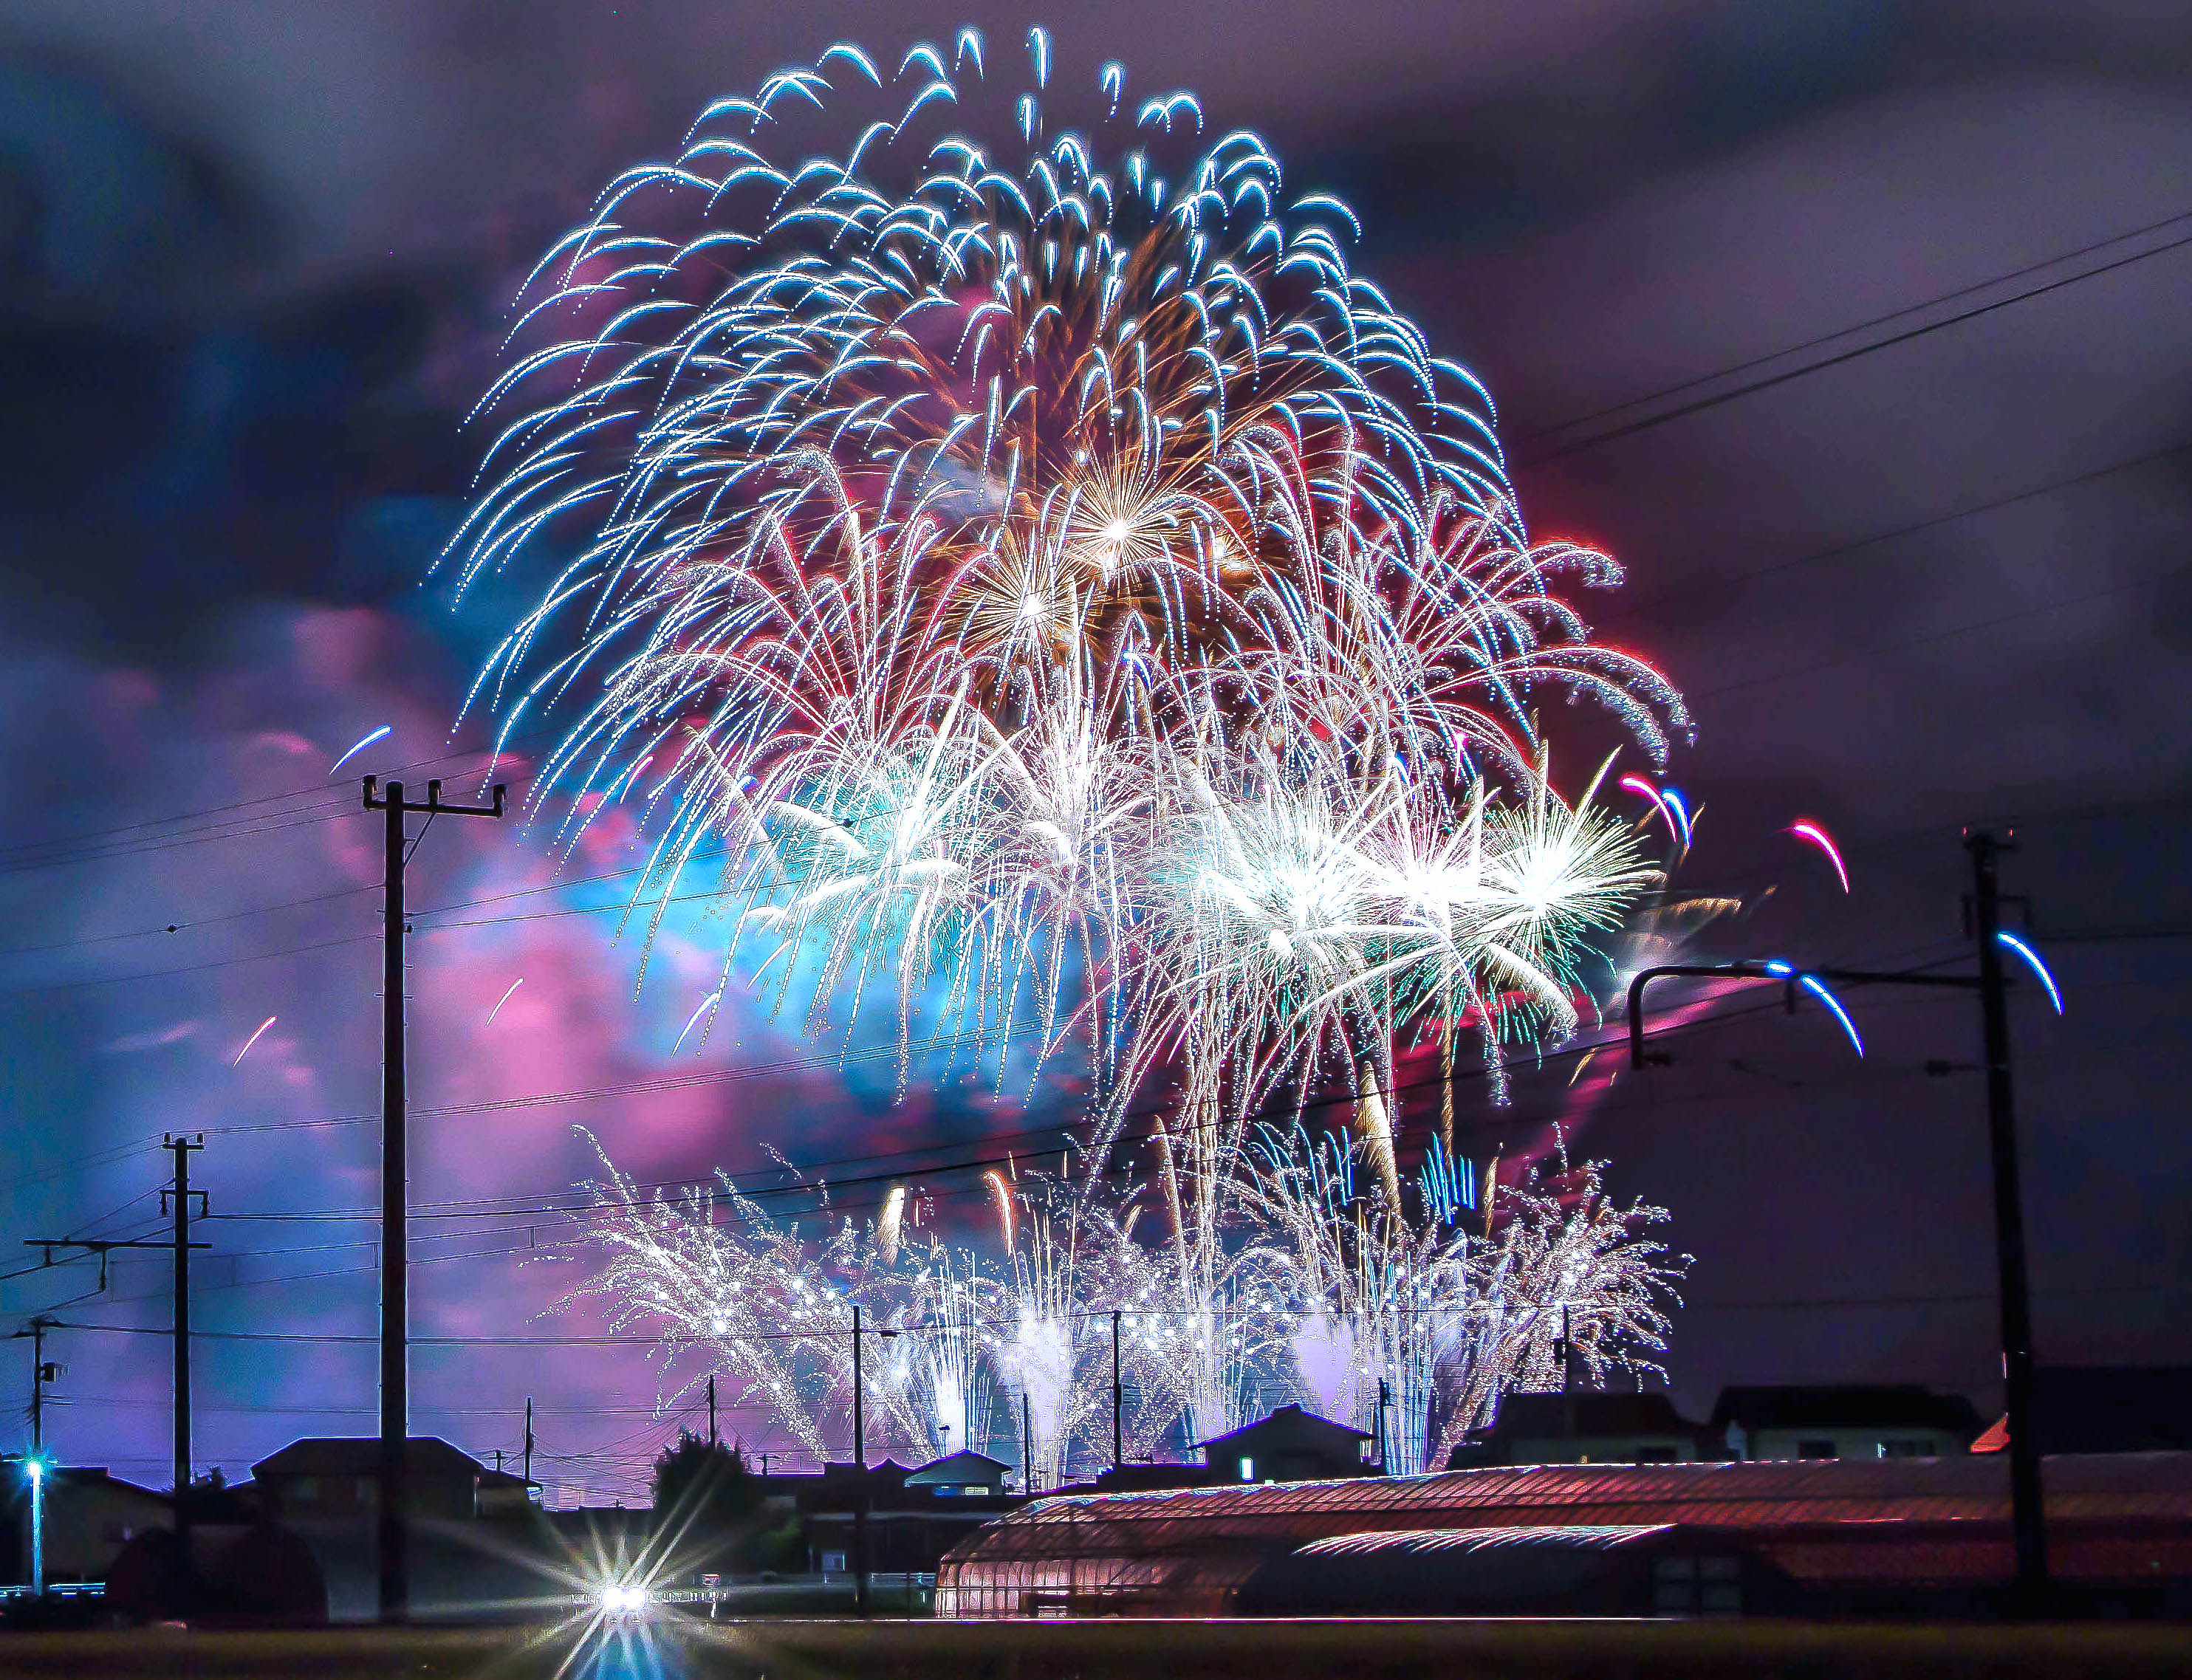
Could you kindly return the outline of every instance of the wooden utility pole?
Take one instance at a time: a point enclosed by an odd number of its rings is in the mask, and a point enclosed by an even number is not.
[[[1641,1071],[1653,1062],[1645,1048],[1644,992],[1650,981],[1664,977],[1720,977],[1780,980],[1792,1011],[1798,987],[1821,981],[1953,988],[1978,993],[1980,1003],[1996,1246],[1997,1275],[2014,1557],[2013,1608],[2028,1617],[2046,1612],[2049,1585],[2040,1453],[2033,1413],[2033,1358],[2029,1291],[2011,1072],[1998,863],[2008,846],[1987,832],[1964,836],[1973,868],[1972,918],[1978,972],[1976,976],[1832,969],[1799,971],[1784,961],[1658,965],[1636,973],[1627,989],[1630,1066]]]
[[[30,1239],[25,1245],[41,1249],[45,1264],[51,1265],[56,1249],[76,1249],[99,1255],[102,1267],[100,1289],[106,1289],[107,1257],[114,1250],[169,1249],[173,1255],[174,1317],[173,1321],[173,1466],[176,1533],[186,1535],[189,1523],[187,1495],[190,1484],[191,1398],[189,1298],[189,1256],[191,1250],[210,1246],[188,1239],[189,1199],[197,1197],[201,1217],[206,1210],[206,1192],[189,1187],[187,1155],[204,1149],[202,1133],[195,1142],[172,1134],[164,1137],[163,1147],[175,1153],[177,1174],[174,1184],[161,1191],[163,1213],[170,1211],[166,1199],[174,1198],[174,1228],[171,1239]]]
[[[871,1610],[868,1570],[868,1501],[865,1456],[863,1366],[861,1308],[857,1303],[853,1306],[853,1452],[856,1472],[853,1511],[853,1538],[856,1603],[856,1614],[865,1618]]]
[[[188,1154],[204,1149],[202,1133],[195,1143],[180,1134],[163,1136],[163,1146],[174,1153],[174,1182],[168,1193],[173,1196],[173,1466],[176,1533],[180,1538],[188,1533],[188,1494],[191,1483],[191,1369],[188,1219],[191,1192],[188,1181]]]
[[[706,1389],[709,1424],[709,1444],[712,1451],[720,1445],[717,1422],[716,1380],[711,1373],[707,1379]]]
[[[1118,1309],[1111,1312],[1112,1424],[1115,1471],[1123,1464],[1122,1438],[1122,1403],[1123,1394],[1121,1358],[1121,1332],[1122,1313]]]
[[[27,1325],[14,1333],[11,1339],[30,1338],[33,1341],[32,1387],[29,1413],[31,1435],[31,1456],[34,1459],[43,1459],[43,1411],[45,1385],[56,1380],[61,1367],[43,1358],[43,1341],[47,1330],[60,1327],[59,1321],[42,1313],[31,1319]]]
[[[42,1314],[34,1318],[26,1328],[14,1334],[19,1338],[26,1335],[33,1341],[32,1392],[31,1404],[31,1448],[26,1466],[31,1490],[30,1533],[31,1555],[31,1586],[33,1595],[43,1598],[45,1585],[43,1545],[43,1499],[47,1469],[43,1451],[43,1411],[45,1385],[57,1378],[60,1367],[44,1360],[43,1348],[46,1330],[59,1327],[57,1321]]]
[[[2029,1281],[2011,1073],[2005,973],[2001,956],[1998,858],[2004,845],[1983,831],[1965,839],[1973,867],[1973,898],[1997,1250],[1999,1299],[2018,1605],[2027,1615],[2041,1613],[2049,1585],[2040,1453],[2033,1414],[2034,1368]]]
[[[499,819],[505,813],[506,788],[494,785],[491,806],[451,806],[441,801],[441,780],[429,780],[425,804],[406,802],[402,783],[392,781],[378,794],[379,777],[363,777],[363,808],[385,812],[384,1015],[380,1381],[378,1523],[379,1614],[384,1624],[408,1620],[408,1282],[404,960],[406,813],[425,814],[430,823],[440,814]]]

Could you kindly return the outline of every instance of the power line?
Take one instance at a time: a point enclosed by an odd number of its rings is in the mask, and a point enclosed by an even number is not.
[[[184,933],[229,922],[360,896],[374,890],[368,886],[353,886],[270,905],[253,907],[222,914],[181,920],[166,924],[126,931],[83,936],[74,939],[39,945],[0,948],[0,958],[48,954],[94,945]]]
[[[1984,316],[2191,245],[2192,235],[2186,235],[2150,248],[1881,339],[1763,378],[1524,457],[1522,464],[1537,464],[1567,457],[1725,404]],[[1984,287],[1945,294],[1928,305],[1915,305],[1898,315],[1908,315]],[[1829,339],[1847,336],[1847,333],[1865,330],[1863,327],[1832,335]],[[1624,408],[1658,400],[1655,397],[1641,399]],[[2182,215],[2170,219],[2170,224],[2187,219]],[[2010,276],[2003,276],[1988,284],[1999,284]],[[1779,354],[1795,354],[1808,345]],[[1705,383],[1723,373],[1690,384]],[[2068,260],[2078,253],[2052,260]],[[1761,364],[1756,361],[1742,366],[1754,367]],[[1759,361],[1778,360],[1778,355]]]
[[[1886,325],[1961,298],[1975,295],[1995,287],[2192,219],[2190,210],[2129,230],[1850,325],[1653,391],[1552,424],[1525,435],[1520,441],[1528,442],[1645,406],[1859,333]]]
[[[849,1187],[992,1169],[1030,1159],[1036,1151],[1011,1151],[954,1161],[904,1165],[849,1177],[738,1189],[739,1199],[756,1201],[803,1195],[827,1197]],[[426,1204],[413,1215],[414,1220],[500,1220],[590,1212],[618,1204],[601,1199],[549,1201],[548,1198],[575,1198],[585,1193],[574,1188],[478,1199],[469,1204],[447,1202]],[[1276,1102],[1240,1117],[1242,1125],[1354,1104],[1363,1094],[1396,1099],[1437,1089],[1446,1081],[1443,1073],[1367,1092],[1349,1091]],[[230,1214],[214,1217],[255,1223],[337,1222],[373,1218],[373,1210],[360,1208]],[[1680,1039],[1717,1030],[1751,1017],[1780,1011],[1780,1002],[1769,1001],[1664,1028],[1654,1039]],[[1618,1035],[1506,1063],[1511,1068],[1584,1056],[1625,1044],[1625,1036]],[[829,1165],[891,1159],[887,1156],[841,1158],[841,1161],[751,1169],[813,1173]],[[706,1181],[686,1179],[635,1184],[637,1191],[703,1187]],[[1004,1137],[1064,1135],[1072,1123],[1062,1120],[1058,1125],[1001,1136]],[[1453,1073],[1456,1082],[1487,1078],[1489,1071],[1479,1067],[1457,1067]],[[1115,1140],[1114,1148],[1153,1142],[1160,1134],[1154,1130]],[[988,1135],[969,1142],[994,1151],[1000,1137]],[[1487,1119],[1481,1125],[1487,1129],[1508,1123]],[[1139,1110],[1140,1117],[1165,1113],[1165,1109]]]

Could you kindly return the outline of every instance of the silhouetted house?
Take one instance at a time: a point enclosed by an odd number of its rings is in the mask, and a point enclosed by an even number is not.
[[[1969,1401],[1961,1396],[1937,1394],[1918,1385],[1735,1386],[1722,1390],[1708,1427],[1733,1457],[1744,1460],[1801,1460],[1929,1458],[1964,1454],[1980,1431],[1979,1418]]]
[[[410,1518],[409,1562],[414,1614],[422,1618],[516,1613],[515,1607],[569,1588],[558,1583],[550,1554],[558,1551],[545,1523],[531,1527],[529,1492],[522,1479],[491,1470],[441,1438],[414,1437],[408,1442],[407,1499]],[[324,1580],[328,1616],[336,1621],[368,1620],[376,1614],[379,1441],[374,1438],[309,1438],[295,1441],[253,1467],[265,1513],[303,1537]],[[528,1524],[522,1537],[510,1533],[514,1518]]]
[[[2099,1454],[2192,1449],[2192,1367],[2077,1367],[2041,1366],[2034,1372],[2035,1430],[2042,1455]],[[1971,1444],[1973,1453],[2002,1452],[2009,1443],[2006,1415]]]
[[[1027,1502],[1025,1495],[1006,1492],[1002,1486],[1002,1466],[974,1454],[956,1454],[910,1472],[887,1459],[862,1471],[849,1463],[827,1465],[798,1495],[802,1529],[812,1569],[830,1575],[857,1569],[856,1512],[863,1498],[867,1505],[867,1569],[872,1573],[933,1573],[944,1552],[975,1529]],[[995,1492],[968,1492],[980,1484],[953,1461],[968,1457],[996,1467],[997,1485]],[[936,1481],[915,1480],[933,1472]]]
[[[305,1438],[298,1440],[252,1466],[269,1516],[288,1521],[357,1519],[378,1508],[380,1443],[374,1438]],[[489,1474],[480,1462],[438,1438],[414,1438],[408,1440],[406,1473],[408,1506],[414,1518],[469,1520],[478,1516],[481,1479]]]
[[[1252,1483],[1318,1480],[1376,1474],[1378,1466],[1365,1461],[1365,1447],[1372,1438],[1368,1432],[1305,1412],[1299,1404],[1281,1405],[1260,1421],[1198,1444],[1212,1483]]]
[[[928,1488],[939,1496],[993,1497],[1005,1493],[1008,1465],[980,1454],[963,1449],[906,1472],[904,1484],[907,1489]]]
[[[1215,1472],[1210,1465],[1202,1462],[1131,1461],[1099,1472],[1087,1484],[1106,1493],[1136,1492],[1210,1485]]]
[[[1454,1469],[1498,1465],[1682,1462],[1727,1457],[1710,1429],[1681,1418],[1666,1393],[1581,1391],[1565,1393],[1510,1393],[1504,1398],[1493,1425],[1472,1433],[1455,1447],[1446,1467]]]
[[[113,1477],[102,1466],[56,1466],[45,1472],[43,1494],[44,1571],[49,1582],[102,1580],[123,1546],[145,1531],[172,1526],[173,1507],[170,1496]],[[14,1583],[29,1579],[31,1502],[20,1458],[0,1461],[0,1487],[4,1487],[7,1516],[4,1558],[0,1558],[0,1577]]]
[[[482,1518],[522,1515],[538,1507],[540,1501],[540,1484],[497,1469],[482,1468],[476,1489],[476,1512]]]

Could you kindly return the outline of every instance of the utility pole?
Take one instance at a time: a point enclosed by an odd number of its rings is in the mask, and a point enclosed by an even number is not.
[[[532,1484],[531,1467],[534,1443],[533,1426],[534,1404],[532,1398],[528,1396],[525,1404],[525,1417],[522,1443],[523,1477],[529,1489]]]
[[[204,1148],[202,1134],[196,1143],[179,1134],[163,1136],[163,1146],[174,1155],[174,1182],[170,1192],[174,1203],[173,1250],[173,1466],[176,1535],[186,1543],[191,1466],[191,1384],[189,1296],[189,1209],[188,1155]]]
[[[1123,1464],[1122,1440],[1122,1387],[1121,1362],[1121,1312],[1116,1309],[1111,1312],[1112,1426],[1115,1471]]]
[[[1562,1302],[1561,1333],[1556,1341],[1556,1352],[1560,1363],[1561,1392],[1563,1398],[1563,1428],[1572,1445],[1574,1440],[1577,1428],[1575,1403],[1573,1392],[1572,1324],[1570,1303]]]
[[[33,1343],[32,1381],[30,1415],[31,1434],[31,1455],[33,1459],[43,1459],[43,1411],[45,1385],[56,1381],[62,1366],[44,1359],[43,1341],[47,1330],[60,1327],[58,1320],[43,1314],[34,1317],[26,1327],[14,1333],[11,1339],[31,1338]]]
[[[1386,1377],[1379,1378],[1379,1393],[1377,1409],[1378,1439],[1381,1474],[1392,1474],[1390,1455],[1392,1440],[1392,1430],[1386,1416],[1391,1405],[1390,1386]]]
[[[1825,979],[1852,983],[1946,988],[1978,993],[1981,1007],[1995,1226],[2002,1366],[2009,1444],[2011,1512],[2015,1563],[2013,1602],[2018,1613],[2033,1616],[2046,1609],[2048,1573],[2039,1444],[2035,1434],[2029,1293],[2012,1099],[1998,873],[1999,857],[2011,847],[1985,832],[1964,836],[1973,868],[1972,918],[1979,972],[1976,977],[1824,969],[1800,971],[1784,961],[1664,965],[1641,971],[1627,988],[1630,1066],[1640,1071],[1666,1056],[1647,1056],[1643,994],[1649,982],[1664,976],[1716,977],[1780,980],[1792,1011],[1798,986]]]
[[[32,1387],[30,1410],[31,1447],[23,1467],[31,1486],[31,1586],[34,1594],[43,1595],[44,1586],[43,1531],[45,1466],[43,1452],[43,1393],[46,1384],[57,1379],[60,1366],[43,1359],[43,1341],[46,1330],[60,1327],[58,1321],[42,1314],[33,1318],[26,1326],[13,1334],[13,1340],[28,1337],[33,1341]]]
[[[716,1381],[714,1375],[711,1374],[707,1380],[707,1404],[709,1421],[709,1442],[711,1451],[719,1446],[717,1423]]]
[[[379,1613],[382,1623],[405,1621],[408,1614],[407,1536],[408,1372],[407,1368],[408,1288],[404,977],[406,814],[458,816],[499,818],[504,815],[506,788],[496,783],[489,806],[450,806],[441,801],[441,780],[429,780],[425,803],[406,803],[402,783],[391,781],[378,796],[379,777],[363,777],[363,807],[385,812],[384,1039],[381,1283],[382,1300],[378,1523]]]
[[[1035,1470],[1032,1453],[1031,1408],[1027,1390],[1024,1385],[1021,1399],[1023,1439],[1023,1492],[1032,1496],[1035,1491]]]
[[[853,1307],[853,1449],[856,1472],[853,1511],[856,1614],[865,1619],[870,1613],[868,1569],[868,1504],[865,1457],[863,1370],[861,1307],[856,1302]]]
[[[162,1212],[168,1213],[167,1198],[174,1198],[173,1238],[167,1239],[30,1239],[25,1245],[41,1249],[45,1265],[53,1265],[55,1249],[79,1249],[100,1256],[102,1291],[106,1288],[107,1257],[114,1250],[171,1249],[174,1266],[173,1393],[173,1461],[176,1534],[181,1538],[188,1529],[187,1498],[190,1469],[190,1402],[189,1253],[210,1244],[188,1239],[189,1198],[197,1196],[201,1217],[206,1210],[206,1192],[188,1187],[187,1154],[203,1150],[203,1134],[196,1142],[172,1134],[163,1138],[163,1146],[176,1153],[175,1183],[162,1191]]]
[[[2029,1285],[2010,1062],[2005,973],[2001,960],[1998,859],[2004,845],[1983,831],[1965,839],[1972,862],[1998,1263],[2001,1324],[2018,1599],[2028,1615],[2042,1610],[2048,1578],[2040,1453],[2033,1414],[2034,1369]]]

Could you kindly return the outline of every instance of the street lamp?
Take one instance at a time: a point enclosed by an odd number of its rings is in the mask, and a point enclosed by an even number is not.
[[[1884,972],[1827,968],[1805,971],[1784,960],[1658,965],[1635,973],[1628,987],[1628,1025],[1631,1067],[1641,1071],[1653,1060],[1645,1051],[1644,991],[1652,981],[1665,977],[1706,977],[1779,980],[1791,1014],[1801,986],[1834,1012],[1861,1056],[1864,1052],[1854,1023],[1822,982],[1947,988],[1976,994],[1981,1002],[1994,1204],[2017,1610],[2032,1615],[2046,1609],[2049,1584],[2040,1452],[2034,1415],[2030,1302],[2012,1099],[2002,950],[2012,950],[2038,975],[2058,1014],[2063,1007],[2060,989],[2031,946],[2001,928],[1997,865],[2004,844],[1986,833],[1968,833],[1965,843],[1974,868],[1973,917],[1978,975],[1949,976],[1904,971]]]
[[[26,1459],[25,1468],[30,1482],[31,1509],[31,1589],[34,1595],[42,1597],[45,1586],[43,1532],[43,1489],[45,1466],[40,1456],[34,1455]]]

